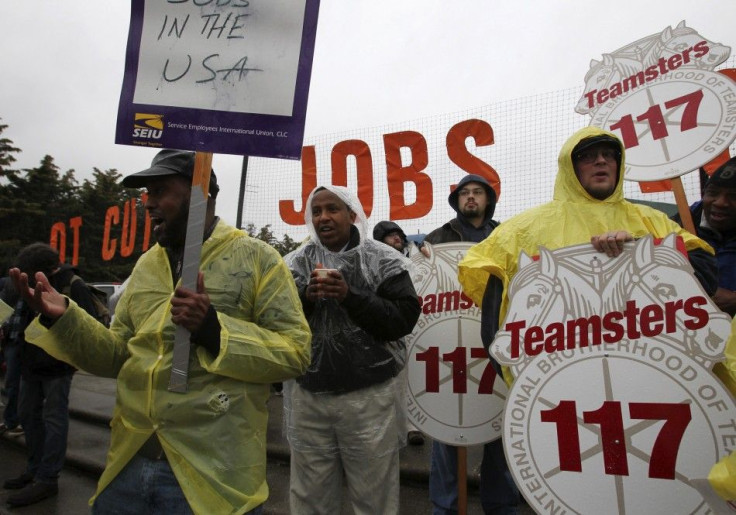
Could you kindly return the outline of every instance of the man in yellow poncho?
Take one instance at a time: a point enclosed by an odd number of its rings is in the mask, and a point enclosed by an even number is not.
[[[26,340],[40,346],[53,356],[98,376],[117,377],[117,392],[108,458],[93,501],[93,513],[132,513],[259,513],[269,493],[265,478],[267,409],[270,383],[301,375],[309,363],[311,336],[291,274],[275,249],[225,224],[215,216],[216,178],[211,176],[197,292],[179,286],[194,163],[194,153],[164,149],[155,156],[151,168],[124,178],[124,186],[148,188],[146,207],[158,243],[139,259],[116,309],[116,315],[109,330],[51,287],[43,274],[37,274],[35,291],[28,288],[28,278],[17,269],[10,270],[17,288],[36,311],[41,313],[26,330]],[[191,332],[188,390],[185,394],[168,392],[174,335],[177,324]]]
[[[587,127],[573,134],[563,145],[558,158],[558,171],[552,201],[524,212],[503,223],[487,239],[470,249],[459,265],[459,279],[464,290],[475,302],[482,305],[482,337],[485,348],[489,347],[501,322],[505,317],[508,305],[508,287],[518,268],[518,257],[522,250],[530,256],[537,255],[539,247],[543,246],[550,250],[591,242],[595,249],[614,257],[622,252],[624,242],[650,234],[657,238],[662,238],[673,232],[682,237],[696,275],[709,295],[713,294],[717,287],[717,267],[712,248],[705,242],[683,229],[660,211],[625,201],[623,194],[623,182],[625,155],[623,145],[614,134],[595,127]],[[508,371],[504,370],[507,382],[512,381]]]

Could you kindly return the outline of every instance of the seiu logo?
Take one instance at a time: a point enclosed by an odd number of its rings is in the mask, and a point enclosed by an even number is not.
[[[163,132],[163,115],[136,113],[135,116],[135,124],[132,136],[135,138],[156,139],[161,139]]]

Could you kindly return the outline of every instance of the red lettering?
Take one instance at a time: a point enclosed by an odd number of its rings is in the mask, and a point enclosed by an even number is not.
[[[77,266],[79,262],[80,233],[79,229],[82,225],[82,216],[77,216],[73,217],[69,220],[69,226],[72,230],[73,237],[72,258],[71,266]]]
[[[685,328],[692,330],[696,330],[705,326],[709,320],[708,312],[705,310],[698,307],[698,306],[707,305],[707,300],[702,296],[695,296],[697,297],[692,297],[686,300],[684,306],[684,311],[688,316],[695,317],[693,320],[688,320],[684,322]]]
[[[460,296],[461,301],[460,304],[460,309],[464,310],[467,309],[471,308],[474,304],[474,303],[471,298],[467,296],[463,291]]]
[[[430,294],[424,297],[424,303],[422,309],[423,314],[431,314],[437,312],[437,298],[435,294]]]
[[[526,325],[525,321],[515,321],[517,322],[512,322],[505,325],[505,331],[511,332],[511,346],[510,350],[511,358],[518,358],[520,354],[520,332]]]
[[[459,307],[460,291],[453,291],[451,292],[443,292],[439,294],[438,301],[438,309],[443,312],[452,311],[457,311]]]
[[[374,198],[372,157],[368,144],[361,140],[347,140],[338,143],[334,146],[331,155],[332,185],[348,186],[347,165],[350,156],[355,158],[358,197],[367,217],[371,216]]]
[[[603,341],[607,343],[614,343],[618,342],[623,338],[624,332],[623,326],[617,322],[623,319],[623,313],[616,311],[607,313],[603,318],[602,324],[604,329],[610,333],[603,335]]]
[[[583,95],[588,99],[588,107],[592,108],[595,104],[594,97],[597,92],[597,90],[593,90]]]
[[[670,57],[667,61],[668,69],[669,67],[670,71],[674,70],[678,68],[683,64],[682,60],[682,56],[679,54],[675,54]]]
[[[124,213],[122,231],[120,250],[121,257],[129,257],[134,252],[136,229],[136,199],[130,199],[124,206]]]
[[[316,155],[314,146],[306,146],[302,148],[302,157],[301,161],[302,169],[302,177],[301,210],[296,210],[294,200],[279,200],[279,213],[283,221],[290,225],[304,225],[304,218],[306,205],[309,194],[317,185],[317,178]],[[147,216],[147,229],[149,226],[149,221]],[[144,237],[144,244],[148,240]]]
[[[565,332],[564,324],[556,322],[547,326],[545,333],[548,335],[544,342],[544,352],[550,353],[564,350]]]
[[[66,228],[63,222],[56,222],[51,226],[50,242],[50,246],[57,250],[59,254],[61,263],[65,262],[66,242]]]
[[[470,153],[466,145],[467,138],[472,136],[477,146],[489,146],[494,144],[494,135],[492,127],[487,122],[477,119],[470,119],[454,125],[448,132],[446,139],[446,143],[448,155],[452,162],[469,174],[476,174],[485,178],[495,191],[498,200],[501,194],[501,181],[495,169],[489,164]]]
[[[710,49],[708,46],[707,41],[703,40],[696,44],[693,48],[695,50],[694,54],[694,58],[700,58],[704,56],[708,53]]]
[[[589,318],[581,318],[567,322],[567,348],[572,349],[576,347],[576,343],[578,347],[586,347],[590,344],[589,339],[589,335],[592,325],[593,345],[599,345],[601,342],[601,320],[599,316],[594,315]],[[580,340],[576,342],[576,334]]]
[[[626,323],[627,335],[629,339],[638,339],[641,335],[637,328],[637,319],[639,314],[639,310],[636,306],[636,301],[627,301],[625,309],[623,313],[626,319]]]
[[[676,326],[677,319],[676,315],[678,310],[682,309],[683,303],[683,299],[678,299],[678,300],[665,303],[665,331],[667,334],[675,332],[677,329],[677,324]]]
[[[656,65],[652,65],[645,69],[644,73],[646,77],[646,81],[647,83],[652,81],[656,79],[659,75],[659,73]]]
[[[431,179],[424,171],[428,165],[428,153],[426,140],[420,133],[412,131],[391,133],[383,136],[387,171],[387,182],[389,197],[389,215],[391,220],[419,218],[427,214],[431,211],[433,203],[433,192]],[[407,204],[405,194],[405,183],[412,183],[416,191],[415,200],[412,204]],[[406,166],[402,163],[401,152],[401,147],[410,149],[411,161]]]
[[[686,64],[690,62],[690,52],[694,49],[691,47],[683,51],[682,54],[683,62]]]
[[[444,312],[449,312],[469,309],[475,305],[473,301],[465,294],[457,290],[449,292],[441,292],[429,294],[424,297],[419,296],[419,301],[422,306],[422,311],[425,315]]]
[[[151,221],[149,212],[146,209],[145,213],[144,232],[142,247],[142,252],[148,251],[150,239]],[[145,206],[148,197],[147,193],[143,192],[141,196],[141,203]]]
[[[117,240],[110,237],[111,229],[114,222],[115,226],[119,223],[120,211],[118,206],[110,206],[107,210],[105,220],[101,254],[103,261],[110,261],[115,255],[117,244]]]
[[[541,353],[543,349],[543,345],[538,345],[534,346],[534,344],[542,342],[544,338],[544,332],[542,328],[538,326],[531,326],[526,332],[524,338],[524,351],[529,356],[533,356]]]
[[[653,337],[659,335],[662,331],[664,326],[661,322],[664,314],[661,306],[654,304],[645,307],[641,310],[640,321],[640,326],[642,334],[646,337]]]

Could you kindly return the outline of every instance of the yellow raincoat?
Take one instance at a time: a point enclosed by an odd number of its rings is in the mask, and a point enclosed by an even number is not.
[[[0,301],[0,322],[4,321],[11,316],[13,312],[13,308],[1,300]]]
[[[688,232],[661,212],[649,207],[628,202],[624,199],[623,182],[625,157],[623,147],[618,182],[612,195],[604,200],[597,200],[588,194],[577,179],[572,162],[572,150],[583,139],[601,135],[616,136],[611,133],[595,127],[587,127],[574,133],[563,145],[558,158],[558,169],[552,201],[521,213],[504,222],[484,241],[470,248],[459,265],[459,280],[466,294],[480,306],[490,274],[502,279],[504,290],[499,316],[502,322],[508,307],[508,287],[517,270],[519,253],[524,250],[529,256],[537,255],[540,245],[552,250],[589,242],[591,237],[612,230],[626,230],[636,238],[651,234],[660,239],[673,232],[681,236],[688,251],[699,248],[713,254],[713,250],[707,243]]]
[[[736,452],[733,452],[715,464],[708,475],[708,479],[711,485],[718,495],[726,500],[736,500]],[[714,369],[717,376],[721,379],[732,395],[736,396],[736,317],[732,322],[731,334],[725,350],[726,359],[724,363],[718,363]]]
[[[459,279],[466,293],[477,303],[481,303],[489,275],[493,274],[503,280],[504,294],[500,315],[505,316],[507,301],[506,289],[517,270],[519,253],[523,250],[530,256],[537,255],[540,245],[552,250],[588,242],[592,236],[613,230],[626,230],[636,238],[651,234],[660,239],[673,232],[683,237],[687,251],[699,248],[713,254],[713,250],[707,243],[688,232],[667,217],[664,213],[649,207],[628,202],[624,199],[623,182],[625,156],[622,150],[619,178],[614,194],[602,201],[589,196],[576,177],[572,162],[572,150],[582,139],[602,135],[616,136],[597,127],[586,127],[573,134],[563,145],[558,158],[558,171],[552,201],[521,213],[502,223],[487,239],[471,248],[459,265]]]
[[[202,247],[200,270],[204,273],[204,284],[221,326],[219,355],[213,358],[203,347],[193,346],[190,354],[188,390],[185,394],[168,392],[175,329],[170,313],[173,292],[172,273],[165,250],[157,244],[139,259],[116,309],[116,316],[109,331],[71,301],[66,313],[47,330],[36,319],[26,331],[26,340],[44,348],[50,354],[92,374],[119,379],[106,468],[99,481],[96,496],[112,481],[154,431],[194,513],[243,513],[265,502],[268,492],[265,475],[266,457],[267,402],[270,383],[302,375],[310,359],[311,336],[292,277],[279,254],[266,244],[220,222]]]

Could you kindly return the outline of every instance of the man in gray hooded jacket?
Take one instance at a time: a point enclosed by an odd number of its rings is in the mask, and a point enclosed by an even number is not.
[[[458,216],[428,234],[424,241],[434,244],[465,241],[478,243],[490,235],[500,223],[492,219],[496,203],[496,193],[485,178],[478,175],[471,174],[464,177],[448,197],[449,203]],[[484,512],[488,514],[515,514],[519,499],[519,492],[510,475],[502,447],[502,441],[498,439],[484,445],[480,482],[480,496]],[[457,448],[440,442],[433,441],[430,475],[430,495],[433,505],[433,515],[449,515],[457,513],[458,490],[457,479]]]

